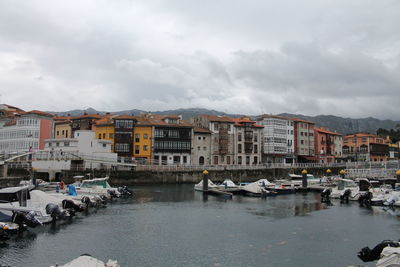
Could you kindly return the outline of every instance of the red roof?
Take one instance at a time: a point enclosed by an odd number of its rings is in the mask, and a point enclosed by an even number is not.
[[[193,131],[196,133],[201,133],[210,134],[212,133],[209,129],[197,127],[194,127]]]
[[[249,120],[251,119],[247,117],[243,117],[241,118],[233,118],[231,119],[235,122],[235,126],[242,127],[244,127],[243,123],[251,123],[251,127],[262,128],[264,128],[264,126],[256,124],[256,121]]]
[[[327,134],[334,135],[342,136],[342,134],[335,132],[330,131],[322,128],[314,128],[314,130],[318,132]]]
[[[84,119],[86,118],[91,119],[100,119],[104,116],[97,114],[84,114],[84,115],[73,117],[72,116],[71,120]]]
[[[142,114],[134,117],[137,119],[137,125],[148,126],[157,126],[178,127],[193,127],[193,125],[188,122],[179,118],[182,118],[178,115],[170,115],[150,114]],[[178,123],[168,123],[167,124],[166,119],[174,119],[178,120]]]
[[[198,115],[200,116],[208,119],[209,121],[214,122],[223,122],[234,123],[233,118],[231,118],[226,116],[208,115],[204,114],[202,115]]]
[[[290,120],[292,120],[296,122],[300,122],[312,124],[316,124],[313,122],[298,118],[290,118]]]

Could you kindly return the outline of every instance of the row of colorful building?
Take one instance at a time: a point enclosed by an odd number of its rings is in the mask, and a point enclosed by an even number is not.
[[[192,118],[190,122],[177,115],[142,114],[137,116],[104,114],[86,114],[79,116],[69,116],[61,117],[37,110],[26,112],[16,107],[2,104],[0,108],[0,152],[18,152],[43,150],[50,145],[63,147],[70,143],[77,131],[92,131],[96,139],[111,147],[111,151],[117,153],[119,157],[133,159],[140,162],[153,164],[208,165],[256,165],[266,163],[307,163],[311,162],[328,163],[348,161],[383,161],[399,158],[399,144],[391,144],[389,140],[373,134],[365,133],[358,133],[344,136],[339,133],[323,128],[319,128],[312,122],[296,118],[289,118],[272,115],[262,115],[254,119],[247,117],[236,118],[211,115],[199,115]]]

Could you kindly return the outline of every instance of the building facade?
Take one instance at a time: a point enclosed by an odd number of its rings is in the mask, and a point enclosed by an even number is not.
[[[294,124],[294,144],[295,154],[297,158],[297,162],[301,163],[305,163],[314,162],[318,160],[315,156],[314,133],[314,127],[315,123],[297,118],[293,118]]]
[[[153,164],[160,165],[190,165],[191,163],[192,140],[193,128],[191,124],[181,119],[181,117],[176,115],[150,115],[149,119],[153,127]]]
[[[0,151],[4,153],[17,152],[19,153],[24,152],[40,150],[44,148],[44,140],[51,138],[53,135],[54,122],[52,114],[34,110],[33,111],[25,112],[19,115],[16,115],[14,119],[7,122],[0,129]]]
[[[265,163],[295,163],[294,146],[294,123],[291,119],[279,116],[265,114],[258,117],[257,121],[260,125],[264,126],[263,130],[262,143],[262,161]]]
[[[199,115],[191,119],[195,127],[203,128],[207,129],[211,131],[211,165],[227,165],[236,164],[235,157],[235,148],[234,125],[235,122],[231,118],[222,116],[206,115]]]
[[[342,156],[340,141],[343,138],[340,138],[342,135],[338,133],[330,131],[325,128],[314,128],[314,135],[315,155],[319,163],[332,163],[336,162],[336,158]]]
[[[136,120],[135,116],[125,115],[120,115],[112,118],[114,127],[114,150],[118,155],[120,157],[128,158],[132,158],[133,152],[133,143],[134,127]]]
[[[357,134],[346,135],[343,139],[343,154],[347,159],[349,161],[386,161],[389,156],[389,149],[388,145],[384,143],[384,139],[378,135],[366,133],[355,133]]]
[[[203,128],[195,127],[193,130],[193,135],[192,142],[193,146],[192,151],[192,165],[210,165],[211,163],[211,131],[207,129]]]
[[[247,117],[243,117],[241,118],[231,118],[235,122],[234,127],[234,134],[235,138],[234,147],[235,147],[234,154],[234,159],[235,164],[240,165],[259,165],[262,161],[262,147],[261,145],[262,133],[264,126],[256,124],[256,121],[252,121]]]

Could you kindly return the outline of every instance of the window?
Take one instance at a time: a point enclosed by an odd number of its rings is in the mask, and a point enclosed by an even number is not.
[[[254,153],[258,153],[258,147],[255,143],[254,148]]]
[[[148,134],[146,133],[144,133],[143,136],[144,139],[148,139]]]
[[[187,163],[187,156],[183,156],[183,162],[184,164]]]
[[[139,154],[140,152],[140,146],[139,145],[135,145],[135,154]]]
[[[238,135],[238,141],[242,141],[242,136],[240,132]]]
[[[64,130],[62,130],[62,135],[64,135]]]
[[[246,165],[249,165],[250,163],[250,156],[246,156]]]
[[[241,165],[242,163],[242,157],[240,156],[238,156],[238,164]]]
[[[59,147],[60,143],[58,142],[56,142],[56,146]]]
[[[214,123],[214,129],[216,132],[219,128],[219,127],[218,123]]]
[[[115,146],[115,151],[118,152],[129,152],[130,148],[129,150],[130,147],[129,144],[119,143],[118,142]]]
[[[173,159],[174,164],[179,164],[181,159],[181,157],[179,156],[174,156]]]
[[[242,144],[238,144],[238,153],[242,153]]]
[[[57,136],[59,136],[59,131],[57,131]]]
[[[258,135],[256,134],[254,134],[254,142],[258,142]]]
[[[197,147],[198,151],[200,151],[200,146]]]
[[[135,142],[140,142],[140,135],[141,134],[137,133],[135,135]]]
[[[216,165],[218,165],[218,156],[214,156],[213,160],[213,164]]]
[[[65,131],[65,136],[68,137],[68,130]]]
[[[104,142],[102,145],[103,148],[106,148],[106,144]]]
[[[206,140],[206,137],[203,137],[203,140]]]
[[[114,134],[113,133],[109,133],[109,138],[112,139],[114,138]]]
[[[71,144],[68,142],[64,142],[64,146],[69,146]]]
[[[201,140],[201,137],[199,135],[198,140]]]
[[[103,139],[107,138],[106,137],[106,133],[103,133]]]
[[[101,133],[98,134],[98,139],[101,139]]]
[[[304,140],[301,140],[301,144],[303,145],[304,144]]]
[[[144,151],[148,151],[148,145],[144,145],[143,148]]]
[[[204,145],[203,150],[206,151],[207,149],[206,145],[205,147]]]

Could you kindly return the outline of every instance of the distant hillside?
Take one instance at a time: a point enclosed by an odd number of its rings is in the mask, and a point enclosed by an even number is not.
[[[349,134],[353,133],[360,132],[376,133],[377,129],[381,128],[384,129],[395,129],[399,124],[400,126],[400,121],[386,120],[382,120],[370,117],[361,119],[344,118],[336,116],[330,115],[306,116],[307,115],[296,114],[282,113],[281,116],[296,117],[315,122],[317,126],[323,126],[328,128],[331,130],[336,131],[343,134]]]
[[[296,117],[315,122],[317,126],[323,126],[328,128],[333,131],[336,131],[343,134],[347,134],[361,132],[376,133],[377,129],[381,128],[390,130],[395,128],[400,125],[400,121],[386,120],[382,120],[370,117],[361,119],[344,118],[331,115],[308,116],[300,114],[296,114],[282,113],[281,116],[292,117]],[[239,114],[230,114],[223,112],[201,108],[190,108],[186,109],[180,109],[160,111],[150,111],[151,113],[158,114],[173,114],[182,115],[183,119],[188,120],[192,117],[201,114],[218,115],[222,115],[236,117],[243,116]],[[90,108],[83,110],[74,110],[62,112],[49,112],[61,116],[78,116],[85,113],[90,114],[105,114],[107,111],[98,111],[92,108]],[[113,114],[119,114],[140,115],[138,114],[149,112],[143,110],[134,109],[130,110],[126,110],[115,112],[109,112]]]

